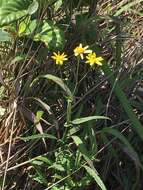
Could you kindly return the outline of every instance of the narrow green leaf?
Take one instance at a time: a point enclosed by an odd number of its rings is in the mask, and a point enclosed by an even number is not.
[[[103,128],[102,131],[103,133],[107,133],[112,135],[119,139],[128,149],[131,155],[130,155],[131,157],[137,164],[139,166],[142,168],[143,168],[141,164],[137,153],[132,146],[125,136],[117,130],[112,128]]]
[[[76,136],[71,136],[74,142],[77,146],[82,155],[90,167],[94,170],[95,168],[94,169],[93,163],[90,157],[92,156],[90,155],[89,154],[86,148],[84,143],[83,142],[80,137]]]
[[[49,105],[44,102],[40,99],[38,98],[32,97],[32,99],[38,102],[40,106],[44,109],[50,114],[52,114],[52,111]]]
[[[50,80],[51,80],[57,84],[66,92],[68,96],[72,97],[72,93],[71,92],[67,86],[67,84],[66,86],[62,79],[60,79],[60,78],[53,75],[47,74],[49,75],[45,75],[44,78],[46,78]]]
[[[89,121],[96,120],[105,119],[103,120],[107,119],[110,120],[110,118],[103,116],[88,116],[90,117],[85,117],[76,119],[72,121],[73,122],[71,123],[76,125],[84,123]]]
[[[87,128],[88,136],[90,140],[91,148],[91,153],[92,155],[96,155],[96,154],[98,150],[96,136],[96,134],[92,126],[88,126]]]
[[[38,160],[42,161],[42,162],[47,164],[48,165],[52,165],[54,163],[51,161],[46,157],[44,156],[40,156],[38,157],[34,160]]]
[[[88,174],[94,178],[96,182],[102,190],[107,190],[103,182],[99,176],[97,172],[94,171],[94,170],[87,166],[84,166],[84,167],[88,173]]]
[[[44,113],[42,110],[40,110],[36,112],[36,116],[37,122],[41,122],[40,121]]]
[[[67,135],[67,137],[71,137],[71,135],[73,135],[78,132],[81,128],[81,127],[82,126],[79,125],[75,126],[69,129]]]
[[[116,81],[116,85],[114,85],[114,83],[116,79],[113,75],[112,71],[106,63],[104,62],[102,67],[103,71],[105,74],[105,75],[109,76],[109,80],[112,85],[114,86],[114,90],[116,95],[125,111],[128,116],[132,122],[133,125],[132,126],[134,130],[138,133],[139,137],[143,140],[143,127],[141,123],[136,115],[133,111],[133,109],[130,103],[125,94],[121,88],[118,81]]]
[[[75,136],[71,136],[74,142],[78,147],[81,153],[86,156],[88,157],[88,153],[83,142],[80,138],[81,137]]]
[[[63,80],[58,77],[55,76],[50,74],[45,75],[41,76],[40,76],[35,79],[34,80],[31,84],[31,86],[40,78],[44,78],[52,81],[59,85],[66,93],[67,95],[68,96],[72,98],[72,94],[70,90],[67,86],[63,81]]]
[[[43,165],[43,162],[38,160],[32,160],[31,162],[32,164],[40,166]]]
[[[36,170],[36,174],[35,177],[32,178],[36,181],[37,181],[42,184],[47,185],[48,183],[47,179],[44,172],[38,167],[35,167],[37,165],[34,165],[35,170]]]
[[[48,168],[53,168],[58,171],[64,172],[65,170],[65,169],[61,164],[57,164],[55,163],[50,167]]]
[[[47,138],[56,140],[57,138],[55,136],[48,134],[35,134],[37,135],[33,135],[25,137],[16,137],[18,138],[25,141],[33,140],[34,139]]]

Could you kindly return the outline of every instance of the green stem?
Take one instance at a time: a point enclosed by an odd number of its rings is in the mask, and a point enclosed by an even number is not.
[[[70,127],[71,125],[71,116],[72,110],[71,112],[72,106],[72,98],[69,97],[67,101],[67,115],[65,129],[62,140],[64,142],[66,139],[69,125]]]
[[[75,87],[73,92],[73,96],[74,95],[77,88],[78,82],[78,78],[79,68],[80,58],[77,58],[78,62],[77,60],[77,64],[76,77],[76,82]]]
[[[67,125],[70,125],[71,123],[71,112],[72,104],[72,100],[69,98],[67,102]]]

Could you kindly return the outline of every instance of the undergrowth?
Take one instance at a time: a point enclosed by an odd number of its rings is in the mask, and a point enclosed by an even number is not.
[[[18,0],[0,0],[0,124],[0,190],[36,190],[90,190],[94,189],[109,190],[143,190],[143,152],[142,148],[143,134],[143,66],[143,43],[142,16],[143,0],[133,1],[118,0],[114,1],[94,0]]]

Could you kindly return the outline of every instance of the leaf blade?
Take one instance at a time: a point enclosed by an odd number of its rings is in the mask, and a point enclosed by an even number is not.
[[[78,118],[72,121],[73,122],[71,123],[76,125],[80,124],[93,120],[106,119],[110,120],[110,118],[103,116],[90,116],[88,117]]]
[[[84,166],[84,167],[88,173],[90,175],[94,178],[99,187],[103,190],[107,190],[103,182],[96,172],[94,170],[87,166]]]

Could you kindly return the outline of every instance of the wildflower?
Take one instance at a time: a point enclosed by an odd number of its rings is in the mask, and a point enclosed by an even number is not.
[[[96,64],[102,66],[101,60],[102,62],[103,60],[103,58],[101,57],[97,57],[95,52],[88,54],[88,56],[86,56],[87,60],[86,63],[90,64],[90,66],[94,66]]]
[[[57,65],[63,65],[63,62],[67,60],[68,60],[67,55],[64,53],[60,54],[59,50],[58,53],[53,52],[53,56],[50,57],[55,60]]]
[[[93,51],[88,49],[89,46],[82,47],[82,45],[80,42],[79,46],[77,46],[74,50],[74,55],[76,56],[80,56],[81,58],[82,60],[83,58],[83,54],[89,53],[93,53],[91,52]]]

